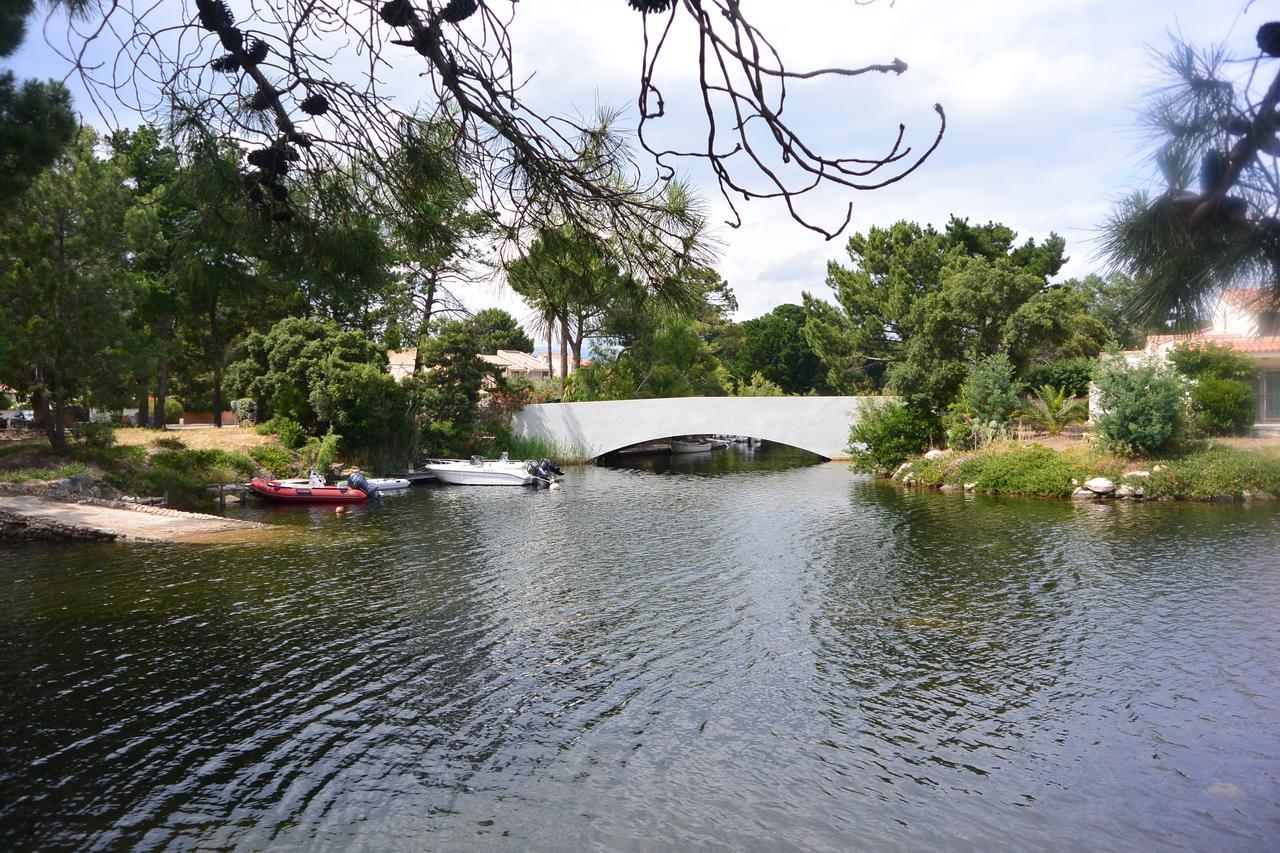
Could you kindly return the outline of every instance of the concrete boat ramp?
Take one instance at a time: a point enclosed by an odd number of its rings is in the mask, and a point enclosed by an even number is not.
[[[266,525],[205,514],[185,512],[166,508],[92,499],[66,502],[28,494],[0,494],[0,539],[79,541],[188,542],[227,541],[242,537],[247,531],[271,529]]]

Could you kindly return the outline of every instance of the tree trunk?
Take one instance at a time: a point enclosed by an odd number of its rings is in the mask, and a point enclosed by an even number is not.
[[[211,301],[210,320],[211,342],[211,360],[213,364],[213,424],[215,428],[222,428],[222,414],[224,406],[222,388],[222,349],[220,341],[220,332],[217,315],[217,290],[215,289]]]
[[[169,385],[169,344],[172,333],[172,316],[165,316],[160,319],[157,337],[160,343],[157,373],[157,384],[155,398],[155,409],[152,420],[151,428],[165,430],[165,408]]]
[[[554,319],[548,315],[547,322],[547,348],[548,370],[548,379],[554,378],[554,349],[553,345]]]
[[[560,350],[560,385],[562,396],[565,391],[568,373],[568,328],[567,321],[562,321],[561,327]]]
[[[579,317],[577,327],[571,338],[570,343],[573,359],[573,365],[575,373],[581,369],[582,359],[582,348],[584,336],[583,329],[585,325],[581,317]]]
[[[436,280],[433,275],[428,281],[424,308],[417,335],[414,368],[414,375],[418,374],[422,367],[422,346],[429,332],[429,325],[433,315],[434,307],[434,298],[436,290]]]
[[[145,380],[139,383],[138,396],[138,412],[134,419],[134,426],[145,427],[149,424],[149,394]]]
[[[52,449],[60,449],[51,411],[44,390],[38,387],[32,394],[32,403],[35,421],[43,427],[48,441]],[[37,371],[37,378],[41,373]]]
[[[54,392],[54,428],[52,446],[55,450],[62,450],[66,445],[65,422],[65,395],[59,383]]]

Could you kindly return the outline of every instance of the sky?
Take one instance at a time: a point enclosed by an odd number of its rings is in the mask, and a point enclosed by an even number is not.
[[[739,319],[755,317],[808,292],[826,297],[826,262],[844,259],[848,234],[905,219],[942,226],[952,214],[978,222],[1001,221],[1025,237],[1043,238],[1056,231],[1067,239],[1069,259],[1064,278],[1101,270],[1094,240],[1116,198],[1150,180],[1135,114],[1144,96],[1161,83],[1152,50],[1168,47],[1173,32],[1195,44],[1226,43],[1242,55],[1252,48],[1254,32],[1280,4],[1259,0],[1033,0],[787,0],[742,0],[743,13],[770,38],[790,69],[863,65],[901,58],[910,68],[904,75],[874,75],[794,86],[787,110],[790,124],[827,153],[863,157],[881,150],[905,121],[908,143],[926,148],[936,130],[935,101],[946,109],[948,128],[939,150],[914,174],[886,188],[861,192],[832,187],[806,196],[801,206],[816,221],[835,225],[851,202],[854,216],[846,233],[830,241],[794,223],[780,200],[740,204],[741,228],[717,227],[721,251],[717,267],[739,298]],[[524,96],[543,111],[588,114],[597,103],[624,107],[633,125],[642,47],[640,17],[622,0],[526,0],[518,4],[512,32],[518,69],[532,75]],[[695,146],[705,130],[687,108],[697,93],[692,40],[677,32],[659,77],[673,114],[656,129],[660,139]],[[4,64],[22,76],[64,77],[68,68],[53,47],[65,33],[56,20],[33,26],[22,49]],[[476,284],[461,295],[472,309],[498,305],[527,320],[530,312],[499,283]],[[722,223],[730,214],[706,168],[692,161],[681,168],[708,201],[712,222]],[[406,106],[418,98],[415,75],[404,73],[390,82]],[[74,78],[67,81],[88,124],[103,123]]]

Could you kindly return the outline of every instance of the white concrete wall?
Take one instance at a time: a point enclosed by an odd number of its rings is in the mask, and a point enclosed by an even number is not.
[[[515,415],[512,428],[517,436],[528,438],[537,437],[557,444],[564,449],[578,448],[590,459],[630,445],[673,436],[710,434],[745,435],[798,447],[831,459],[848,459],[849,430],[863,407],[884,398],[831,396],[798,397],[699,397],[529,405]]]

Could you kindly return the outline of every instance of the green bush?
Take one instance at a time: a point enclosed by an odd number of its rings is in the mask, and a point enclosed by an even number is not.
[[[783,388],[765,377],[758,371],[754,371],[749,382],[739,384],[735,395],[742,397],[761,397],[784,396]]]
[[[1150,454],[1165,448],[1181,437],[1185,429],[1188,397],[1185,378],[1176,371],[1153,358],[1131,366],[1122,356],[1115,355],[1102,360],[1095,376],[1100,414],[1095,419],[1099,441],[1107,451],[1124,455]]]
[[[1207,500],[1222,496],[1240,497],[1245,490],[1254,491],[1262,490],[1275,495],[1280,494],[1280,456],[1246,451],[1228,447],[1210,446],[1164,462],[1162,470],[1156,471],[1154,465],[1151,475],[1144,484],[1146,496],[1200,500]]]
[[[307,438],[304,428],[298,421],[285,417],[278,417],[273,420],[273,428],[285,447],[291,449],[300,449],[306,442]]]
[[[70,443],[75,446],[91,450],[108,450],[116,445],[116,432],[113,424],[106,421],[78,424],[69,433]]]
[[[250,449],[249,456],[259,465],[275,477],[284,477],[292,475],[297,469],[296,455],[284,448],[276,445],[259,445]]]
[[[310,438],[300,452],[303,461],[308,468],[324,472],[336,462],[342,437],[331,430],[325,436],[318,438]]]
[[[1072,480],[1083,481],[1088,475],[1084,467],[1052,449],[1036,444],[1004,451],[980,454],[965,460],[956,467],[947,480],[957,483],[973,483],[975,491],[991,494],[1015,494],[1039,496],[1069,496],[1076,487]]]
[[[167,436],[154,439],[150,442],[152,446],[160,449],[171,450],[183,450],[188,449],[186,445],[180,438],[171,436]]]
[[[185,409],[181,401],[173,397],[167,397],[165,401],[164,410],[165,424],[176,424],[182,419]]]
[[[1253,393],[1249,383],[1236,379],[1204,378],[1193,386],[1191,392],[1192,411],[1197,427],[1207,435],[1235,435],[1247,433],[1253,422],[1255,411]]]
[[[252,422],[256,421],[256,402],[251,398],[242,398],[232,401],[231,407],[238,423]]]
[[[858,471],[874,474],[888,474],[904,461],[928,447],[941,429],[937,417],[909,408],[896,400],[863,407],[857,422],[851,429],[849,449],[852,457],[851,467]]]
[[[210,449],[194,450],[165,450],[152,455],[151,460],[152,470],[162,469],[179,474],[198,483],[213,484],[234,482],[251,478],[255,469],[255,463],[250,457],[242,453]]]
[[[1063,389],[1069,396],[1078,397],[1088,395],[1089,386],[1098,363],[1096,359],[1078,357],[1039,365],[1025,372],[1022,378],[1026,385],[1033,388],[1040,388],[1047,386]]]
[[[1248,383],[1256,377],[1257,366],[1253,359],[1228,347],[1209,342],[1188,342],[1175,347],[1169,354],[1169,360],[1180,373],[1191,379],[1218,379],[1233,380]]]
[[[141,477],[140,490],[144,495],[164,497],[169,504],[190,505],[196,503],[203,494],[203,485],[199,479],[187,473],[166,467],[152,467]]]
[[[966,415],[976,422],[982,424],[1004,424],[1019,406],[1019,384],[1013,379],[1014,367],[1005,354],[997,354],[988,357],[970,367],[967,378],[960,389],[958,401]]]
[[[255,433],[259,435],[269,435],[276,434],[276,418],[272,418],[265,421],[257,423],[254,427]]]

